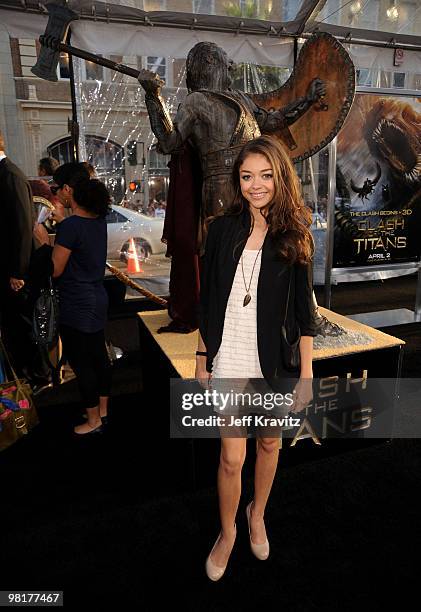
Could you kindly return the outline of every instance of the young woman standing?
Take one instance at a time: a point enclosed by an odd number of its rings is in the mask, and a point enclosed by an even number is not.
[[[233,169],[235,197],[232,206],[210,221],[202,269],[201,284],[199,339],[196,361],[196,378],[202,382],[215,378],[250,379],[263,378],[270,383],[293,375],[284,368],[281,356],[281,326],[285,322],[289,343],[299,336],[300,369],[297,373],[296,398],[293,411],[301,410],[311,398],[313,336],[315,336],[312,276],[313,239],[310,231],[311,213],[303,204],[298,177],[287,154],[280,142],[266,135],[245,144]],[[241,472],[246,453],[246,437],[221,437],[221,450],[217,481],[218,489],[221,531],[206,562],[206,573],[211,580],[219,580],[224,573],[236,538],[236,518],[241,492]],[[264,561],[269,555],[269,547],[264,520],[264,513],[276,471],[279,451],[279,437],[263,437],[259,437],[255,469],[254,497],[246,509],[251,548],[256,557]]]
[[[52,250],[53,278],[57,279],[60,304],[60,335],[63,346],[63,353],[68,360],[76,376],[83,405],[87,415],[87,421],[75,427],[74,432],[79,435],[100,433],[106,418],[111,380],[111,369],[105,342],[104,328],[107,320],[108,298],[103,282],[107,251],[107,229],[105,217],[110,206],[110,196],[104,184],[90,177],[89,172],[84,163],[68,163],[59,167],[53,177],[56,185],[52,188],[63,208],[72,208],[72,216],[64,218],[63,209],[57,206],[53,217],[58,223],[55,244]],[[37,224],[33,232],[41,244],[49,244],[48,234],[43,226]]]

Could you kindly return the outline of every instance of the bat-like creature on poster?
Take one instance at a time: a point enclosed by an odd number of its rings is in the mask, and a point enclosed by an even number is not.
[[[337,160],[337,190],[335,204],[335,232],[334,267],[343,267],[417,261],[420,255],[421,217],[421,99],[401,96],[388,97],[368,94],[357,94],[351,111],[338,137]]]

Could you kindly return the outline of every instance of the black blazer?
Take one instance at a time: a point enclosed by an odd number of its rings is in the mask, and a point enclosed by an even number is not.
[[[22,279],[27,277],[31,254],[33,249],[33,238],[32,234],[35,212],[32,200],[32,192],[28,181],[20,169],[6,157],[0,161],[0,213],[2,221],[2,234],[0,242],[0,278],[4,281],[11,277]]]
[[[299,328],[302,336],[315,336],[315,311],[313,303],[312,265],[295,264],[291,266],[281,261],[273,240],[267,232],[263,245],[257,291],[257,340],[260,364],[263,375],[267,381],[276,376],[284,377],[289,375],[283,369],[280,352],[281,342],[281,329],[285,316],[289,280],[292,273],[291,284],[286,326],[288,338],[291,342],[297,337]],[[207,350],[207,371],[211,372],[213,359],[217,353],[221,343],[226,308],[237,266],[249,234],[251,222],[249,210],[245,210],[241,214],[218,217],[210,223],[207,238],[205,252],[202,258],[199,317],[199,329]]]

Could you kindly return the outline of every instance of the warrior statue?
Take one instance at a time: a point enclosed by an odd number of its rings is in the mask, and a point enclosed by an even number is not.
[[[281,110],[270,112],[256,105],[250,96],[239,91],[231,89],[230,71],[233,63],[222,48],[211,42],[200,42],[190,50],[186,63],[186,82],[189,94],[181,105],[173,123],[160,93],[162,83],[155,74],[145,70],[140,72],[138,79],[145,91],[145,100],[153,132],[163,153],[173,153],[189,140],[199,155],[201,164],[203,185],[202,191],[201,222],[198,228],[198,240],[201,254],[204,244],[202,233],[205,219],[230,204],[233,199],[230,176],[237,156],[245,143],[263,134],[273,134],[283,130],[293,123],[325,94],[325,87],[321,79],[314,79],[308,88],[307,95],[291,103]]]

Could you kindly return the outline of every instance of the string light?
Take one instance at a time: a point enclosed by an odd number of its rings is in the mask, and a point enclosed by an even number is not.
[[[396,22],[399,18],[399,10],[397,6],[395,1],[393,1],[393,4],[386,10],[386,14],[389,21]]]
[[[354,16],[361,12],[361,10],[362,6],[360,1],[358,0],[356,0],[356,1],[352,3],[350,7],[350,11]]]

